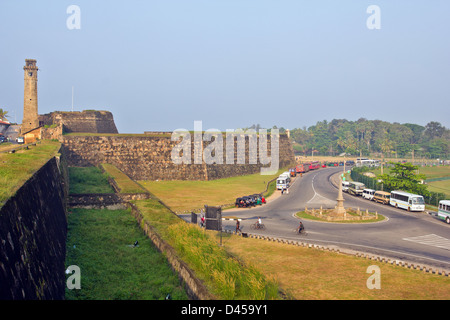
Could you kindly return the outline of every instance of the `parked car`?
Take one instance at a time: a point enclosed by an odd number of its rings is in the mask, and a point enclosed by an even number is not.
[[[24,138],[22,137],[17,137],[16,140],[17,143],[22,144],[24,143]]]
[[[7,142],[8,141],[7,137],[3,136],[5,135],[0,135],[0,143]]]

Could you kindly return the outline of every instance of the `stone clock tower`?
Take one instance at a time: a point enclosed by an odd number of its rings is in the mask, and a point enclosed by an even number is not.
[[[39,127],[38,105],[37,94],[37,73],[38,69],[36,65],[36,60],[32,59],[26,59],[25,61],[26,63],[24,67],[24,101],[23,118],[21,130],[21,135],[35,128]]]

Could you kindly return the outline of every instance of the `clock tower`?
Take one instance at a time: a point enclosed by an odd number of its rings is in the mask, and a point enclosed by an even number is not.
[[[21,130],[21,135],[35,128],[39,127],[38,105],[37,94],[37,73],[38,69],[36,65],[36,60],[32,59],[25,59],[24,74],[24,101],[23,118]]]

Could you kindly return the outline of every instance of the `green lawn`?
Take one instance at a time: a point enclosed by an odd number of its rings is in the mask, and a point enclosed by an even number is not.
[[[17,190],[38,170],[50,159],[57,154],[61,145],[58,141],[43,140],[35,146],[30,145],[28,149],[21,149],[14,153],[0,153],[0,208],[7,199],[14,195]]]
[[[215,206],[229,204],[234,204],[237,197],[263,192],[266,188],[268,182],[278,176],[282,172],[287,170],[283,169],[274,175],[265,175],[255,174],[221,179],[208,181],[139,181],[140,184],[164,202],[176,212],[182,212],[202,209],[204,205]]]
[[[76,265],[80,268],[81,276],[81,289],[66,289],[66,300],[164,300],[169,293],[173,299],[186,300],[187,296],[178,279],[178,275],[173,272],[166,259],[154,246],[149,238],[144,234],[128,210],[118,210],[72,209],[68,217],[68,232],[66,266]],[[134,242],[138,240],[138,247],[133,247]]]
[[[114,190],[111,186],[108,181],[108,175],[104,173],[97,167],[69,167],[69,192],[72,194],[99,193],[114,193]]]

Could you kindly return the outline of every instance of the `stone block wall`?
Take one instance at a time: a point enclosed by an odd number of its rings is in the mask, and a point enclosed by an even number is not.
[[[64,161],[54,157],[36,172],[0,209],[0,300],[8,300],[65,299],[65,262],[67,225],[65,205],[65,197],[67,193],[64,182]]]
[[[172,150],[180,141],[171,141],[170,135],[155,135],[146,134],[142,135],[87,136],[74,136],[66,135],[61,138],[68,157],[68,166],[95,166],[101,163],[111,163],[135,180],[210,180],[247,174],[259,173],[261,167],[266,167],[270,165],[262,165],[258,158],[256,164],[249,164],[248,158],[249,148],[247,140],[244,155],[246,159],[244,164],[237,164],[238,154],[237,148],[234,149],[235,164],[226,164],[226,144],[223,145],[223,164],[207,164],[203,161],[199,164],[194,163],[194,152],[196,146],[203,150],[210,143],[194,141],[193,134],[191,138],[191,164],[175,164],[172,160]],[[291,143],[286,135],[280,135],[279,146],[279,168],[296,163]],[[270,136],[268,142],[268,149],[270,154]]]
[[[62,125],[64,132],[69,133],[73,132],[96,133],[118,133],[113,117],[112,112],[106,111],[85,110],[81,112],[67,112],[57,111],[40,116],[39,119],[40,124],[49,126],[54,125]]]

